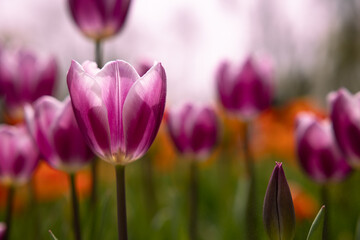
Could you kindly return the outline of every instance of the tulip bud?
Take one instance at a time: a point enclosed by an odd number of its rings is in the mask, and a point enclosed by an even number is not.
[[[31,177],[39,161],[39,154],[38,149],[30,135],[26,127],[22,125],[13,126],[5,125],[0,125],[0,179],[2,183],[9,185],[15,185],[22,184],[28,181]]]
[[[249,57],[241,67],[237,69],[233,69],[228,62],[223,62],[218,69],[216,77],[218,94],[221,102],[225,109],[232,113],[237,114],[245,118],[251,118],[258,114],[261,111],[269,107],[272,101],[273,87],[271,72],[268,64],[256,62],[251,58]]]
[[[107,63],[102,69],[98,69],[95,63],[87,62],[82,65],[73,61],[67,75],[67,82],[71,98],[76,119],[81,131],[95,154],[96,154],[104,160],[114,165],[125,165],[143,156],[147,151],[154,140],[159,128],[164,113],[166,93],[166,78],[165,71],[160,63],[155,64],[146,74],[140,77],[134,68],[129,64],[123,61],[118,60]]]
[[[3,50],[0,56],[0,95],[4,96],[7,112],[12,120],[22,120],[23,106],[34,101],[44,95],[51,95],[53,91],[57,73],[57,65],[54,58],[43,58],[27,50],[22,49],[17,51]]]
[[[6,228],[6,224],[2,222],[0,222],[0,240],[4,240],[5,239],[4,236],[5,238],[5,233],[7,229]]]
[[[295,228],[295,213],[290,190],[282,167],[282,163],[277,163],[274,169],[267,188],[264,201],[263,210],[263,219],[266,232],[271,240],[290,240],[294,238]]]
[[[340,151],[338,147],[329,121],[325,120],[320,121],[313,115],[309,113],[300,113],[297,118],[296,137],[297,153],[300,164],[306,173],[314,180],[320,183],[325,183],[329,181],[340,181],[350,174],[351,168],[347,163],[344,156]]]
[[[132,0],[115,0],[111,1],[105,0],[69,0],[68,2],[72,16],[75,22],[82,32],[88,37],[98,40],[106,38],[114,35],[121,30],[125,23],[131,1]]]
[[[330,116],[332,123],[333,128],[337,142],[340,148],[345,155],[346,158],[351,165],[358,168],[360,167],[360,93],[353,95],[345,89],[341,89],[336,92],[332,92],[328,95],[328,99],[330,106]]]
[[[212,151],[216,144],[218,139],[218,121],[214,110],[210,107],[191,104],[187,103],[171,109],[168,113],[167,123],[170,135],[178,151],[183,154],[200,159],[205,157]]]

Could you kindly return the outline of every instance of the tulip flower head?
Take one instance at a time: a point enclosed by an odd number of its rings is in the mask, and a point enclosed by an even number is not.
[[[79,129],[75,119],[71,103],[69,96],[62,102],[50,96],[44,96],[36,101],[31,108],[31,105],[25,107],[25,116],[28,127],[35,141],[38,145],[41,153],[49,165],[57,169],[72,173],[78,170],[88,163],[89,163],[93,156],[93,153],[87,145]]]
[[[146,74],[140,77],[134,68],[129,64],[123,61],[118,60],[107,63],[100,71],[94,62],[86,62],[82,65],[73,60],[67,76],[67,82],[76,118],[82,132],[93,151],[100,157],[106,161],[114,165],[125,165],[143,156],[147,151],[151,145],[157,133],[164,113],[166,92],[166,78],[165,71],[160,63],[155,64]]]
[[[330,107],[330,116],[332,123],[334,133],[338,144],[340,148],[345,155],[346,158],[351,165],[356,168],[360,168],[360,93],[353,95],[345,89],[341,89],[335,92],[331,92],[328,96],[328,100]]]
[[[270,106],[272,100],[273,88],[272,76],[269,65],[264,62],[255,62],[250,56],[241,67],[236,69],[231,67],[228,62],[224,62],[219,66],[216,77],[218,95],[223,107],[228,111],[247,119],[252,118],[262,111]]]
[[[324,183],[331,181],[340,181],[350,174],[351,168],[346,161],[344,156],[338,147],[331,127],[331,123],[327,120],[318,121],[313,114],[307,113],[300,113],[297,118],[296,137],[297,152],[301,166],[310,177],[317,182]]]
[[[0,95],[4,96],[7,110],[11,118],[21,118],[23,106],[28,103],[31,103],[43,95],[51,95],[53,91],[57,73],[57,65],[54,58],[43,58],[33,53],[23,49],[17,51],[3,50],[0,56]]]
[[[290,190],[282,167],[282,163],[277,163],[274,169],[267,188],[264,201],[263,210],[263,219],[266,232],[271,240],[290,240],[294,238],[295,230],[295,216],[294,207]]]
[[[218,138],[218,120],[215,111],[211,108],[207,106],[203,106],[186,103],[173,108],[168,112],[167,121],[168,129],[171,137],[178,151],[183,154],[196,159],[202,159],[210,154],[216,145]]]
[[[19,185],[24,183],[28,181],[31,177],[39,161],[39,154],[38,149],[27,129],[24,125],[19,125],[13,126],[2,124],[0,127],[0,178],[1,182],[7,185]]]
[[[131,1],[132,0],[69,0],[69,5],[71,14],[75,22],[80,29],[86,36],[91,38],[97,40],[103,39],[114,35],[120,31],[123,27],[127,16]]]
[[[3,240],[5,236],[6,228],[6,224],[2,222],[0,222],[0,240]]]

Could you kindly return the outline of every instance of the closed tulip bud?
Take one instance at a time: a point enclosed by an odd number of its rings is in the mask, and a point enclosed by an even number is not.
[[[0,56],[0,95],[4,96],[5,102],[8,113],[12,119],[22,118],[23,110],[23,106],[28,103],[31,103],[43,95],[52,95],[57,74],[57,65],[54,58],[43,58],[23,49],[16,51],[4,50]]]
[[[331,127],[331,123],[327,120],[323,120],[321,121],[317,120],[315,116],[309,113],[300,113],[297,118],[296,137],[297,153],[300,164],[306,173],[314,180],[320,183],[325,183],[331,181],[339,181],[345,178],[350,173],[351,169],[338,147]]]
[[[333,92],[328,95],[328,99],[330,106],[330,116],[332,123],[333,128],[337,142],[340,148],[344,154],[349,163],[356,168],[360,168],[360,93],[353,95],[345,89],[340,89],[339,91]]]
[[[218,139],[218,122],[216,114],[213,109],[207,106],[203,106],[187,103],[171,109],[168,113],[167,124],[170,135],[178,151],[183,154],[200,159],[206,157],[214,148]]]
[[[282,167],[282,163],[277,163],[274,169],[267,188],[264,201],[263,210],[263,219],[266,232],[271,240],[290,240],[294,238],[295,228],[295,213],[290,190]]]
[[[39,161],[39,154],[38,149],[36,145],[30,135],[26,127],[22,125],[11,126],[2,124],[0,128],[0,178],[1,182],[7,185],[17,185],[22,184],[28,181],[31,177]]]
[[[273,85],[271,73],[269,65],[264,62],[256,62],[250,56],[240,68],[232,68],[228,62],[223,62],[218,69],[216,77],[218,96],[224,108],[228,111],[246,118],[252,118],[260,112],[270,106],[272,100],[273,90]]]
[[[125,23],[131,1],[132,0],[111,0],[113,1],[105,0],[69,0],[69,5],[71,14],[75,22],[82,32],[82,33],[91,38],[97,40],[103,39],[114,35],[120,31],[123,27]]]
[[[76,118],[82,132],[94,152],[100,157],[106,161],[114,165],[125,165],[143,156],[147,151],[151,145],[157,133],[164,113],[166,92],[166,78],[165,71],[160,63],[156,64],[144,75],[140,77],[133,67],[129,64],[123,61],[118,60],[107,63],[101,70],[97,68],[96,64],[92,62],[87,62],[81,65],[73,60],[67,76],[67,82]]]
[[[36,101],[32,106],[26,106],[25,113],[26,121],[29,129],[35,141],[38,145],[41,153],[47,162],[53,167],[70,173],[74,173],[88,163],[89,163],[93,156],[93,153],[87,145],[79,129],[75,119],[70,99],[68,96],[63,102],[61,102],[50,96],[44,96]]]

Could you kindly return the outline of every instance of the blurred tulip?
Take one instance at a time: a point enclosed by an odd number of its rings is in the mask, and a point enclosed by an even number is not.
[[[6,229],[6,224],[1,222],[0,223],[0,240],[4,240],[5,238],[4,239],[5,235]]]
[[[294,238],[295,230],[295,218],[294,207],[290,190],[282,167],[282,163],[277,163],[274,169],[267,188],[264,201],[263,212],[263,219],[266,232],[271,240],[278,240],[283,239],[290,240]]]
[[[325,183],[331,181],[339,181],[345,178],[350,173],[351,169],[345,160],[345,158],[338,147],[329,121],[325,120],[319,121],[313,114],[307,113],[300,113],[297,118],[296,136],[297,152],[301,166],[308,175],[314,180],[320,183]]]
[[[170,135],[178,151],[183,154],[199,159],[206,157],[214,148],[218,139],[218,122],[216,114],[212,108],[205,106],[198,106],[188,103],[171,109],[168,113],[167,124]]]
[[[345,155],[349,163],[353,166],[359,168],[360,166],[360,93],[353,95],[344,88],[335,92],[331,92],[328,96],[328,101],[330,105],[330,116],[332,123],[333,128],[338,145]]]
[[[33,137],[38,145],[41,152],[47,162],[53,167],[70,173],[74,173],[86,164],[89,163],[93,156],[93,154],[87,145],[79,129],[75,119],[70,99],[68,96],[63,102],[61,102],[50,96],[44,96],[37,100],[32,107],[30,105],[26,106],[25,111],[27,124]]]
[[[11,118],[22,118],[23,111],[22,108],[27,103],[31,103],[43,95],[50,95],[53,93],[57,72],[57,65],[54,58],[50,58],[44,59],[26,50],[22,49],[17,51],[3,50],[0,56],[0,94],[4,96],[7,110]]]
[[[106,64],[101,70],[97,68],[96,64],[92,62],[85,62],[82,66],[73,60],[67,76],[67,81],[75,115],[81,130],[95,153],[106,161],[114,165],[124,165],[137,159],[144,155],[154,140],[159,128],[164,111],[166,92],[166,77],[164,69],[160,63],[153,66],[144,76],[140,77],[134,68],[129,64],[123,61],[118,60]]]
[[[0,125],[0,179],[4,184],[12,186],[24,183],[30,179],[37,165],[39,160],[39,156],[38,149],[30,135],[26,127],[22,125],[13,126],[5,125]]]
[[[124,25],[128,12],[131,0],[111,0],[113,1],[105,0],[69,0],[69,5],[72,16],[75,22],[82,32],[88,37],[98,40],[106,38],[114,35],[121,30]]]
[[[247,119],[252,118],[261,111],[269,107],[272,100],[273,90],[273,86],[270,66],[264,62],[255,62],[250,56],[244,63],[240,68],[232,68],[228,62],[224,62],[220,65],[216,76],[218,96],[224,108],[230,112],[237,114]]]

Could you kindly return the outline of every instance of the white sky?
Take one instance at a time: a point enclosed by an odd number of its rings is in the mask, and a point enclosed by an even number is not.
[[[318,56],[319,50],[336,23],[334,7],[326,0],[188,0],[134,0],[126,26],[120,34],[105,42],[105,60],[122,59],[135,64],[143,59],[156,60],[162,62],[166,70],[168,78],[168,104],[186,100],[194,100],[202,102],[213,102],[215,98],[214,73],[219,62],[225,58],[233,60],[238,64],[249,53],[273,58],[278,73],[285,72],[294,65],[304,69],[310,68]],[[67,93],[65,75],[72,59],[82,62],[93,59],[93,44],[81,34],[73,23],[68,12],[66,0],[0,0],[0,38],[5,39],[17,46],[24,46],[55,55],[60,63],[61,76],[59,80],[61,89],[59,96],[63,96]]]

